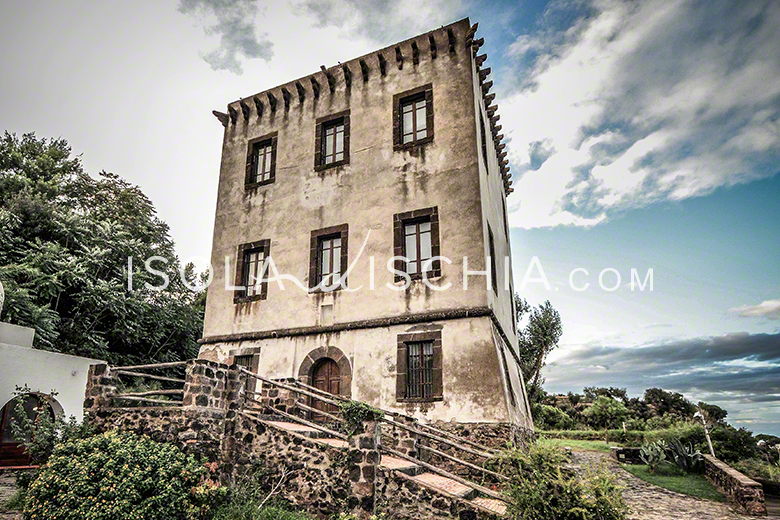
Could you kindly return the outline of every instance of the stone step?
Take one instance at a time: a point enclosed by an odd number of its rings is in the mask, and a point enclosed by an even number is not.
[[[470,498],[475,494],[475,490],[470,487],[449,478],[433,473],[423,473],[414,477],[413,480],[428,487],[441,490],[464,499]]]
[[[401,472],[410,476],[415,476],[423,469],[418,465],[406,460],[383,454],[381,457],[380,466],[387,469]]]
[[[348,442],[340,439],[332,438],[322,438],[318,439],[315,439],[319,442],[321,442],[337,448],[346,448],[350,445]]]
[[[315,439],[321,439],[329,437],[326,433],[311,427],[304,425],[286,421],[275,420],[266,422],[271,425],[278,428],[293,432]]]
[[[470,501],[473,504],[493,512],[497,514],[502,516],[506,515],[507,509],[507,504],[499,500],[488,498],[477,497]]]

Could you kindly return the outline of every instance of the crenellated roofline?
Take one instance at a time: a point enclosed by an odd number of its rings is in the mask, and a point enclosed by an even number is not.
[[[490,93],[493,82],[487,79],[492,69],[483,66],[487,58],[486,54],[477,54],[484,43],[484,38],[475,39],[478,24],[471,25],[465,33],[459,26],[469,27],[469,19],[465,18],[453,23],[328,68],[322,65],[320,71],[314,73],[237,100],[228,104],[226,113],[216,111],[212,112],[224,127],[237,124],[240,116],[247,122],[253,117],[260,119],[278,110],[289,111],[293,104],[303,105],[307,99],[318,99],[322,96],[335,94],[337,90],[349,91],[358,82],[365,84],[374,78],[387,76],[389,66],[402,70],[410,64],[414,66],[424,59],[438,60],[443,54],[456,53],[459,47],[470,51],[470,55],[475,64],[504,187],[505,196],[513,191],[510,171],[503,141],[504,135],[498,133],[502,126],[497,124],[501,116],[497,115],[498,104],[492,104],[496,95]]]

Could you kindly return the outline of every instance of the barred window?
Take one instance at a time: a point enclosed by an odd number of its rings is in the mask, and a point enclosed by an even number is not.
[[[427,341],[423,342],[407,343],[407,370],[408,368],[406,391],[406,398],[411,399],[430,399],[433,395],[433,341]]]
[[[397,338],[398,343],[397,356],[396,399],[400,402],[430,402],[443,400],[443,369],[442,336],[441,331],[432,331],[404,334],[399,334]]]

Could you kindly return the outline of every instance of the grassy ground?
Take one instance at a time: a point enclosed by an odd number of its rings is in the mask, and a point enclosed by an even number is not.
[[[684,473],[675,466],[659,466],[654,474],[650,474],[648,466],[642,465],[620,465],[627,471],[638,478],[651,484],[676,492],[700,498],[721,502],[725,502],[725,497],[708,481],[702,475]]]
[[[541,438],[537,441],[543,445],[562,447],[570,447],[575,450],[594,451],[609,453],[611,446],[619,446],[619,444],[612,442],[608,444],[604,441],[584,440],[554,439]]]

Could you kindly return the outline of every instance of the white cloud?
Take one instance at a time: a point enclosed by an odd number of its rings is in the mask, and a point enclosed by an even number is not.
[[[776,320],[780,318],[780,300],[768,300],[756,305],[746,305],[729,309],[729,311],[737,314],[742,317],[763,317]]]
[[[515,171],[520,173],[510,207],[512,226],[526,228],[567,225],[590,226],[604,221],[613,212],[666,199],[676,200],[707,194],[717,187],[733,185],[776,173],[780,147],[780,62],[775,58],[780,52],[776,32],[780,26],[780,4],[773,2],[732,3],[720,1],[699,5],[683,0],[650,0],[638,3],[615,0],[592,0],[594,12],[578,20],[556,39],[543,26],[536,34],[520,36],[510,48],[510,57],[529,53],[537,55],[518,92],[505,97],[500,114],[510,143],[510,158]],[[541,141],[556,151],[536,170],[531,168],[534,146]]]
[[[335,26],[343,28],[347,33],[356,33],[379,42],[395,42],[435,28],[443,24],[452,22],[457,14],[463,11],[464,2],[460,0],[434,0],[423,2],[416,0],[303,0],[296,4],[298,9],[314,18],[320,27]]]

